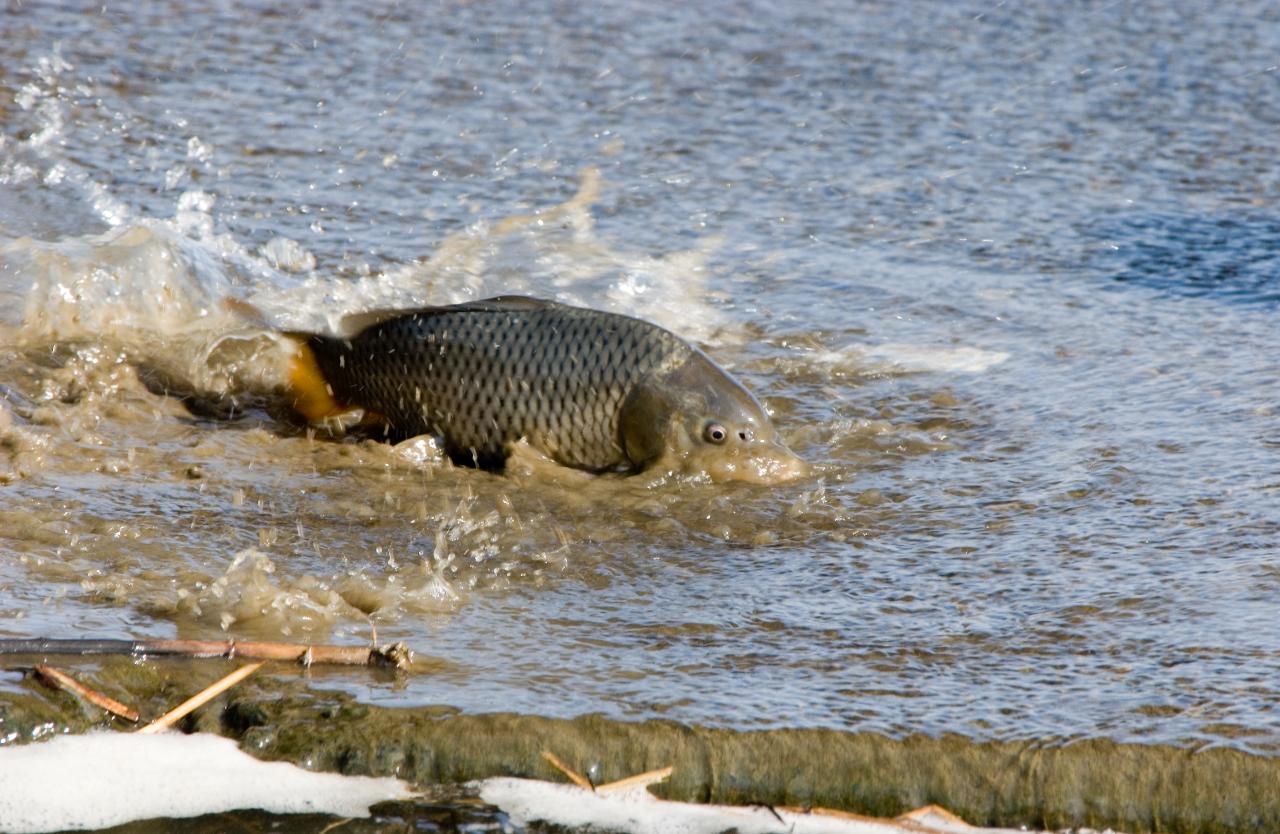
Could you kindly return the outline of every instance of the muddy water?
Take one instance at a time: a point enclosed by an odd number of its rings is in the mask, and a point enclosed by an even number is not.
[[[315,682],[381,705],[439,704],[551,717],[666,718],[715,728],[955,733],[980,741],[1096,739],[1271,754],[1278,748],[1280,445],[1276,364],[1280,21],[1269,4],[1059,4],[697,5],[642,12],[629,4],[312,7],[170,3],[142,9],[12,4],[0,16],[0,630],[8,635],[215,636],[346,641],[401,639],[442,662],[436,675],[392,683],[333,673]],[[522,455],[504,476],[451,468],[421,444],[400,447],[307,431],[279,413],[280,358],[269,331],[223,306],[228,295],[253,303],[274,328],[326,328],[347,312],[481,297],[523,292],[647,316],[698,342],[766,401],[788,445],[819,467],[810,480],[771,489],[652,478],[588,478]]]

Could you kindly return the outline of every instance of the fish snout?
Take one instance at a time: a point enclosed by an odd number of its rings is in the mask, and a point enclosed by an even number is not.
[[[685,470],[690,474],[707,474],[714,482],[737,481],[765,485],[784,483],[806,476],[811,470],[810,465],[792,452],[778,440],[756,441],[731,449],[717,449],[711,454],[693,455],[685,460]]]

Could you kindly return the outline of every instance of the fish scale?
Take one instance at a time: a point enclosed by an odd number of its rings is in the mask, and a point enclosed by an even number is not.
[[[501,462],[509,443],[523,438],[563,464],[595,470],[630,467],[620,436],[619,418],[627,395],[638,380],[662,368],[684,361],[694,350],[672,334],[650,323],[616,314],[524,299],[498,299],[468,305],[411,312],[376,322],[348,339],[308,334],[306,341],[334,398],[378,412],[394,435],[437,434],[452,457],[486,466]]]

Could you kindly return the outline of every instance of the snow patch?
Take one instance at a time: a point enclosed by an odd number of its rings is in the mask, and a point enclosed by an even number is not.
[[[241,809],[260,809],[274,813],[321,813],[344,817],[366,817],[372,804],[413,797],[407,785],[398,779],[357,777],[307,771],[285,762],[262,762],[241,751],[232,740],[208,734],[175,734],[91,733],[86,735],[57,737],[48,742],[0,748],[0,830],[13,834],[105,828],[137,820],[160,818],[183,818]]]
[[[921,808],[922,818],[906,822],[850,815],[838,816],[815,813],[798,813],[761,806],[708,805],[660,800],[640,785],[629,790],[592,792],[570,785],[515,778],[493,778],[477,783],[481,799],[507,813],[518,826],[537,820],[559,826],[635,834],[718,834],[725,831],[753,834],[913,834],[923,831],[952,834],[1027,834],[1007,829],[987,829],[970,826],[948,815]]]

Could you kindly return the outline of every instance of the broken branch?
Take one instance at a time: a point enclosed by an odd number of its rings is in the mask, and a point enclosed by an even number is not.
[[[158,733],[170,727],[182,718],[250,675],[263,666],[265,662],[257,662],[240,668],[216,682],[154,721],[138,730],[139,733],[150,734]]]
[[[93,704],[116,715],[135,722],[139,720],[138,712],[126,705],[92,689],[80,683],[69,675],[49,665],[39,664],[34,667],[35,673],[44,683],[55,688],[68,691]]]
[[[672,765],[663,768],[645,772],[597,786],[595,790],[599,793],[617,792],[640,786],[647,786],[664,780],[672,774],[673,770]]]
[[[542,757],[554,767],[559,770],[578,786],[586,790],[594,791],[595,787],[587,778],[569,766],[553,753],[550,751],[543,751]]]
[[[353,647],[246,641],[148,640],[139,641],[106,639],[52,639],[46,638],[20,639],[0,638],[0,654],[75,655],[120,654],[205,658],[216,657],[291,661],[305,665],[320,664],[383,666],[407,669],[412,665],[412,651],[402,642],[380,647]]]

